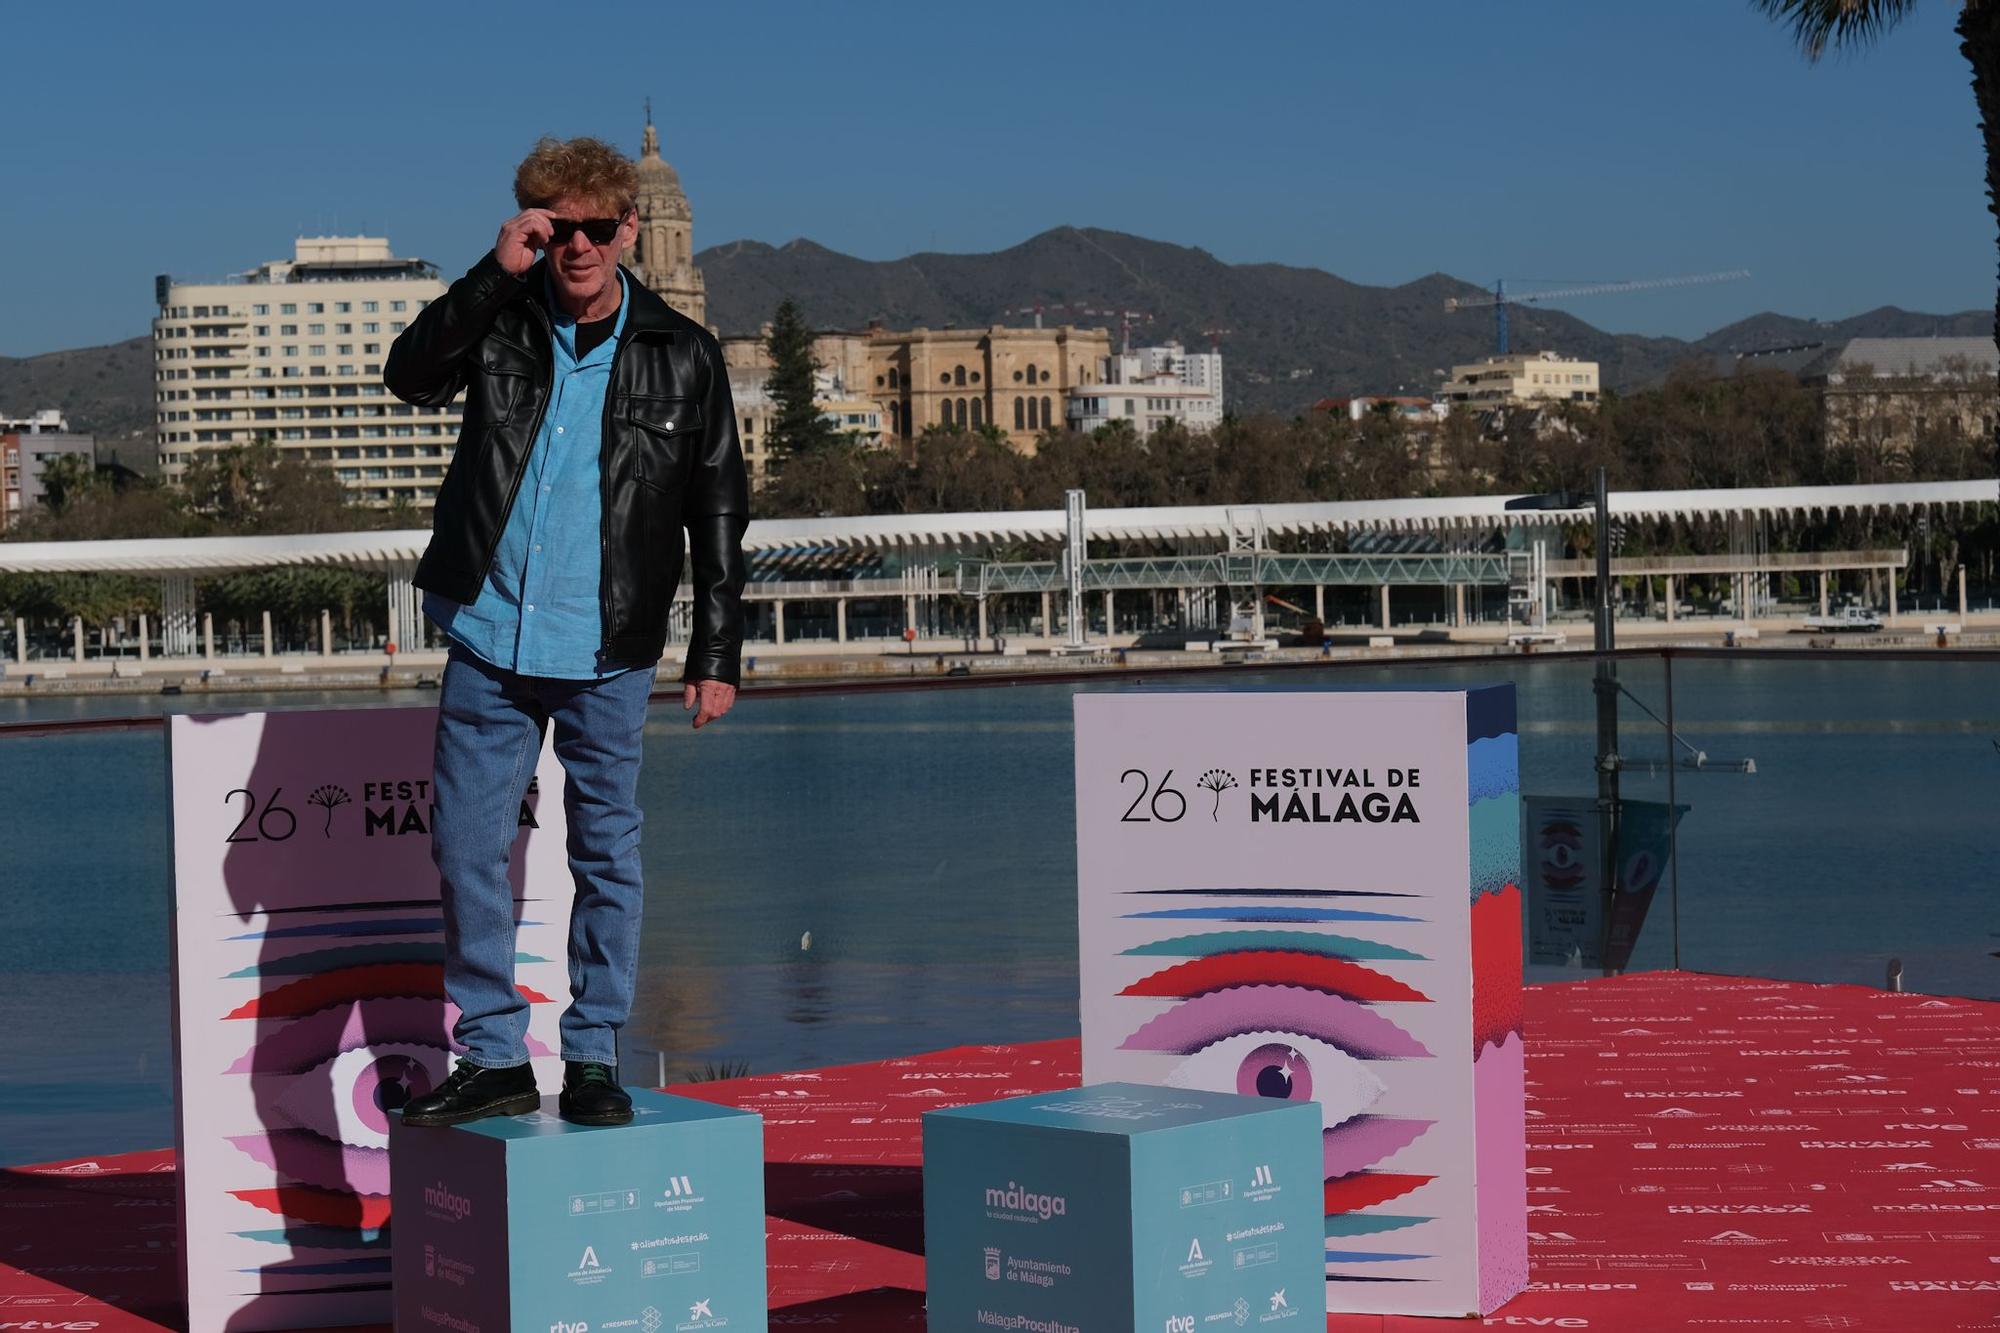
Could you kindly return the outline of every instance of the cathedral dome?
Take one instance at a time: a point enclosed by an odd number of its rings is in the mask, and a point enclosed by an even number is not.
[[[644,130],[641,158],[636,165],[639,181],[638,194],[641,215],[690,216],[686,198],[678,173],[660,155],[657,129],[649,120]]]

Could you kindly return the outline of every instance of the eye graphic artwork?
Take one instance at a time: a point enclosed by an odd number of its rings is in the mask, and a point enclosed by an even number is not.
[[[1328,1239],[1370,1235],[1403,1229],[1436,1220],[1424,1215],[1349,1212],[1328,1215],[1325,1220],[1325,1234]]]
[[[227,975],[231,978],[290,976],[323,976],[344,968],[373,965],[430,965],[441,969],[444,957],[444,944],[440,941],[394,941],[351,945],[305,952],[277,959],[265,959]],[[515,964],[546,962],[539,956],[518,952],[514,956]]]
[[[439,1046],[413,1043],[377,1044],[347,1049],[296,1076],[282,1080],[282,1090],[260,1108],[270,1133],[232,1138],[238,1148],[296,1182],[373,1194],[389,1193],[388,1112],[440,1083],[450,1053]]]
[[[1177,936],[1147,942],[1122,951],[1124,956],[1157,956],[1197,958],[1236,952],[1280,951],[1354,960],[1390,960],[1427,961],[1423,955],[1376,941],[1340,935],[1291,930],[1248,930]]]
[[[227,1019],[271,1019],[302,1016],[334,1004],[365,998],[396,996],[445,1000],[441,965],[422,963],[391,963],[348,968],[287,983],[242,1004],[223,1016]],[[528,1003],[549,1003],[549,996],[517,982],[517,988]]]
[[[1121,990],[1120,995],[1186,998],[1243,984],[1262,982],[1315,989],[1363,1002],[1397,1001],[1427,1003],[1428,997],[1406,984],[1378,971],[1344,960],[1282,950],[1251,950],[1232,952],[1182,963],[1155,973]]]
[[[1124,914],[1124,919],[1176,919],[1239,922],[1280,922],[1289,923],[1356,922],[1415,923],[1421,919],[1416,917],[1343,908],[1314,908],[1246,904],[1222,906],[1163,909]]]
[[[343,920],[277,928],[229,936],[225,942],[237,942],[319,937],[336,938],[350,938],[381,935],[437,934],[441,929],[438,919],[434,916],[430,918],[406,918]],[[516,923],[520,927],[540,926],[541,922],[522,919]]]
[[[1255,984],[1230,986],[1187,999],[1143,1025],[1122,1043],[1124,1049],[1166,1051],[1187,1056],[1163,1078],[1168,1085],[1319,1102],[1324,1127],[1332,1128],[1368,1109],[1381,1097],[1387,1086],[1363,1061],[1420,1058],[1430,1055],[1420,1042],[1391,1021],[1353,1000],[1300,986]]]
[[[293,977],[229,1012],[227,1019],[257,1019],[255,1043],[223,1072],[249,1078],[262,1133],[230,1136],[232,1146],[273,1173],[274,1187],[231,1191],[237,1198],[285,1218],[283,1228],[237,1234],[290,1248],[375,1249],[384,1246],[390,1184],[388,1146],[391,1111],[438,1085],[451,1063],[456,1009],[443,999],[442,964],[424,959],[440,949],[433,941],[367,943],[265,960],[234,975]],[[547,1044],[531,1035],[526,1039],[531,1056],[550,1055]],[[548,1003],[537,990],[520,987],[529,1003]],[[372,1276],[365,1265],[352,1270],[356,1277]],[[304,1272],[286,1265],[261,1271]],[[338,959],[352,964],[318,971]]]
[[[1431,1259],[1437,1256],[1425,1253],[1402,1253],[1336,1250],[1328,1249],[1323,1258],[1326,1263],[1374,1263],[1400,1261],[1419,1261]]]
[[[1363,1114],[1323,1133],[1323,1171],[1326,1179],[1352,1174],[1388,1157],[1413,1143],[1434,1125],[1435,1121]]]
[[[1580,887],[1586,878],[1587,870],[1581,860],[1582,830],[1573,820],[1555,818],[1544,822],[1538,831],[1538,848],[1542,881],[1552,888],[1568,890]]]
[[[1292,1102],[1319,1101],[1323,1126],[1332,1127],[1365,1111],[1387,1090],[1382,1080],[1363,1063],[1332,1044],[1288,1032],[1252,1031],[1234,1035],[1200,1048],[1168,1072],[1164,1081],[1168,1086],[1228,1092]]]
[[[1633,854],[1626,862],[1623,875],[1623,889],[1628,892],[1648,892],[1656,888],[1664,867],[1661,858],[1650,849],[1641,849]]]
[[[1148,1021],[1122,1043],[1123,1049],[1173,1052],[1187,1055],[1230,1036],[1262,1027],[1317,1038],[1364,1060],[1392,1060],[1430,1057],[1432,1053],[1411,1034],[1369,1007],[1340,997],[1296,986],[1251,984],[1197,996]]]
[[[1319,1104],[1321,1110],[1324,1199],[1329,1236],[1363,1237],[1420,1225],[1428,1216],[1373,1214],[1363,1211],[1427,1184],[1433,1176],[1371,1169],[1418,1141],[1436,1122],[1372,1112],[1388,1090],[1389,1062],[1428,1058],[1431,1050],[1374,1005],[1431,1003],[1426,992],[1370,964],[1428,961],[1413,951],[1362,936],[1322,933],[1322,923],[1404,922],[1414,918],[1343,908],[1268,906],[1247,903],[1142,915],[1225,922],[1247,927],[1147,941],[1124,951],[1125,956],[1179,959],[1124,987],[1120,995],[1180,1001],[1144,1024],[1122,1044],[1127,1049],[1171,1051],[1186,1056],[1160,1079],[1167,1084]],[[1327,1262],[1364,1262],[1365,1251],[1332,1249]]]
[[[1398,1198],[1437,1178],[1433,1175],[1363,1171],[1325,1181],[1323,1189],[1324,1212],[1329,1216],[1350,1213]]]

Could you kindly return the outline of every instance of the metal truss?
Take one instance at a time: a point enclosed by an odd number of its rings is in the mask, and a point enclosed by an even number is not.
[[[1506,557],[1501,554],[1461,553],[1356,555],[1352,554],[1298,554],[1263,551],[1236,551],[1184,556],[1090,560],[1082,565],[1083,588],[1088,591],[1246,586],[1271,587],[1322,585],[1379,586],[1448,586],[1456,584],[1506,586],[1509,581]],[[958,568],[958,593],[978,597],[1004,594],[1054,592],[1067,588],[1064,568],[1059,562],[964,562]]]

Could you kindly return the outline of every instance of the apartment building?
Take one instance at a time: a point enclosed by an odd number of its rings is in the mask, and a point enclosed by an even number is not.
[[[1177,342],[1102,356],[1097,373],[1085,384],[1072,389],[1065,402],[1068,426],[1082,433],[1120,421],[1128,422],[1142,439],[1169,421],[1196,430],[1209,430],[1221,423],[1223,416],[1221,355],[1217,352],[1190,354]]]
[[[402,403],[389,394],[380,377],[389,345],[423,307],[446,290],[434,267],[422,259],[396,257],[383,236],[298,237],[292,255],[216,281],[155,279],[156,428],[161,476],[175,484],[199,452],[268,438],[282,450],[329,469],[364,503],[383,505],[400,498],[427,508],[449,461],[461,422],[459,407],[425,408]]]
[[[1572,359],[1550,350],[1533,353],[1486,357],[1474,364],[1454,366],[1438,397],[1441,402],[1479,409],[1555,400],[1595,403],[1599,397],[1599,363]]]
[[[12,527],[45,498],[44,472],[55,459],[77,454],[90,463],[95,463],[95,443],[93,435],[71,433],[68,421],[57,409],[46,409],[18,419],[0,415],[0,532]]]

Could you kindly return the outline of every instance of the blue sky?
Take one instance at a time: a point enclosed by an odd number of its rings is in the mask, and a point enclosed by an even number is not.
[[[0,242],[12,259],[0,297],[0,356],[109,342],[146,331],[153,275],[215,276],[287,254],[294,234],[367,230],[456,274],[482,253],[509,212],[511,168],[540,133],[602,135],[636,153],[646,95],[693,202],[696,248],[744,238],[780,243],[801,236],[864,258],[1000,249],[1061,223],[1105,227],[1204,248],[1226,261],[1314,265],[1358,282],[1394,284],[1438,269],[1472,280],[1611,280],[1748,268],[1752,279],[1705,288],[1578,300],[1566,308],[1608,330],[1694,336],[1761,309],[1831,319],[1887,303],[1940,313],[1992,304],[1996,253],[1968,72],[1949,29],[1957,4],[1933,0],[1873,51],[1810,65],[1744,0],[1406,0],[1393,4],[777,4],[515,5],[10,5],[0,23],[9,59],[0,87]]]

